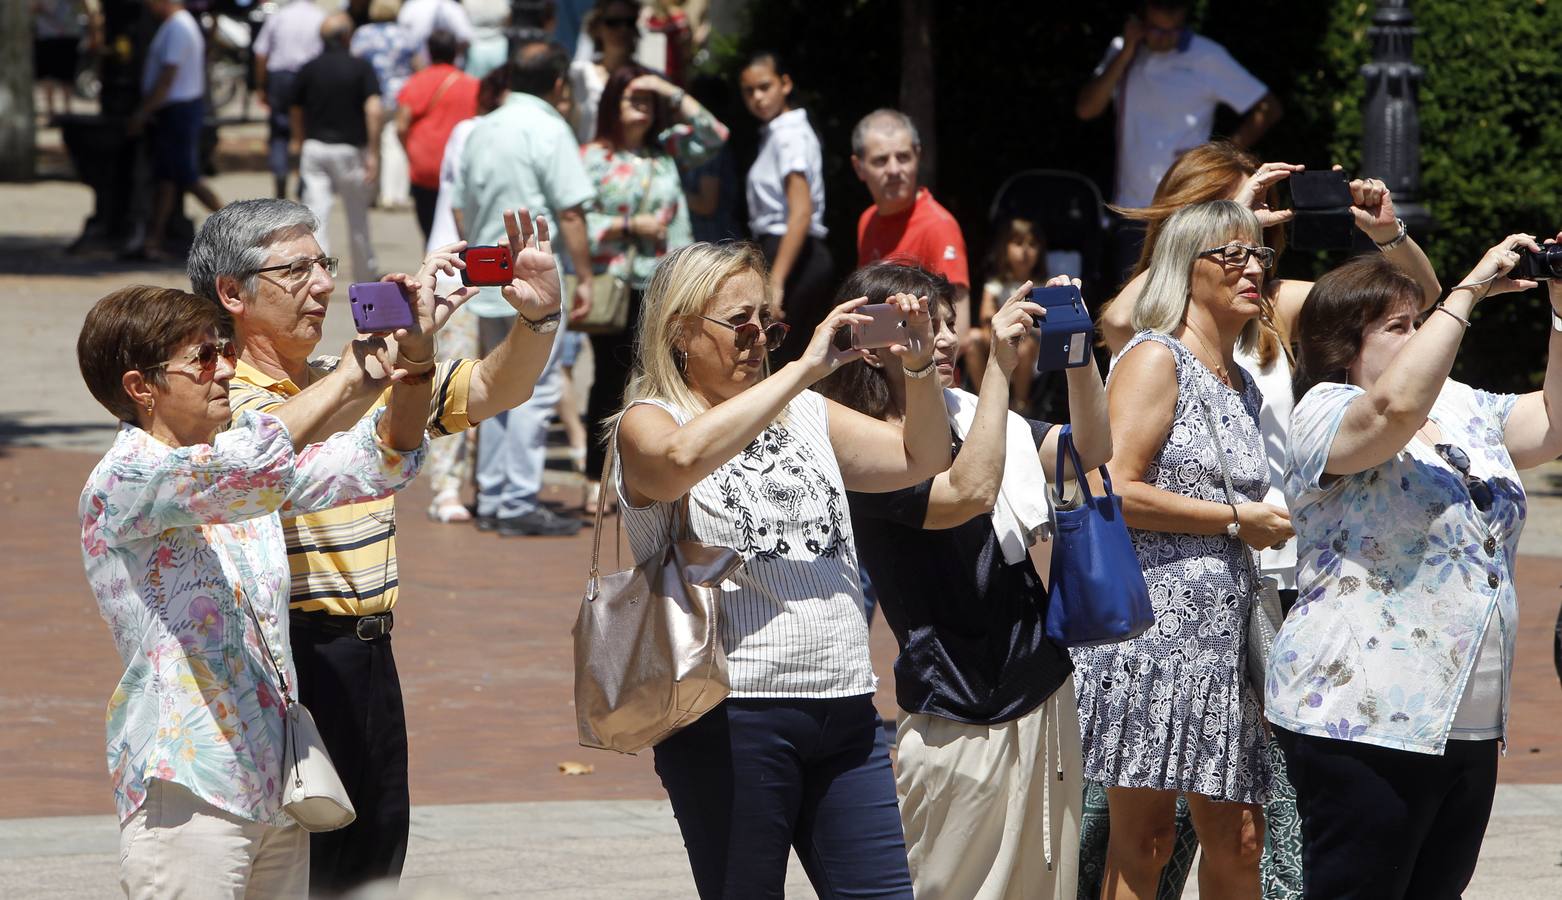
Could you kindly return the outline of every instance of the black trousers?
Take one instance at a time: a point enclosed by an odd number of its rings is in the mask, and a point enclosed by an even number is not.
[[[405,857],[409,831],[408,747],[402,694],[389,636],[366,642],[353,636],[328,634],[304,627],[297,615],[291,619],[291,638],[300,698],[311,713],[358,816],[352,824],[340,830],[310,835],[310,895],[330,896],[381,878],[399,879]]]
[[[1273,733],[1285,757],[1289,776],[1297,792],[1303,844],[1303,900],[1379,900],[1459,898],[1473,875],[1494,797],[1498,760],[1498,741],[1448,741],[1444,756],[1389,749],[1367,744],[1298,734],[1275,726]]]
[[[414,203],[415,213],[417,219],[425,241],[427,241],[433,227],[439,189],[423,187],[412,183],[410,187],[411,196]]]
[[[622,333],[589,335],[593,355],[594,379],[588,396],[585,425],[588,438],[585,475],[593,479],[600,477],[606,458],[604,419],[616,412],[622,404],[633,359],[633,351],[643,295],[641,290],[632,290],[630,297],[629,325]],[[603,489],[611,498],[613,487],[605,485]]]
[[[837,288],[835,268],[832,255],[822,239],[810,235],[805,241],[785,283],[782,304],[790,331],[782,346],[770,354],[771,371],[799,358],[813,336],[815,330],[834,305],[834,295]],[[772,263],[782,238],[778,234],[761,237],[759,243],[767,261]]]

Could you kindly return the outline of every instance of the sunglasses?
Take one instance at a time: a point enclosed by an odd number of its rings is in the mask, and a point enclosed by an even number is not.
[[[328,275],[335,276],[338,270],[339,260],[334,257],[322,256],[320,257],[294,260],[289,263],[265,267],[254,270],[253,274],[258,274],[276,271],[285,271],[287,278],[296,280],[310,273],[316,264],[320,265]]]
[[[637,25],[637,19],[634,17],[611,17],[609,18],[603,18],[599,21],[604,27],[615,28],[631,28]]]
[[[1256,247],[1234,242],[1223,246],[1205,249],[1199,252],[1200,257],[1212,257],[1220,264],[1231,267],[1245,267],[1250,257],[1257,256],[1261,267],[1267,271],[1273,267],[1276,255],[1272,248],[1264,247]]]
[[[238,355],[237,346],[230,339],[221,339],[216,341],[206,341],[201,344],[186,358],[165,361],[140,369],[144,372],[182,363],[197,363],[202,374],[214,371],[219,357],[231,364],[237,363]]]
[[[748,321],[737,325],[718,319],[702,315],[699,317],[734,331],[734,346],[741,351],[751,349],[762,330],[766,337],[766,352],[773,351],[782,344],[790,329],[788,323],[774,322],[762,327],[753,321]]]
[[[1466,452],[1457,446],[1445,443],[1435,444],[1436,450],[1443,460],[1460,473],[1465,480],[1465,485],[1475,505],[1480,512],[1489,512],[1493,504],[1494,497],[1491,487],[1483,480],[1472,475],[1470,471],[1471,461]]]

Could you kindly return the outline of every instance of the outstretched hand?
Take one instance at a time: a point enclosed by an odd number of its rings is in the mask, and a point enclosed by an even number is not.
[[[533,322],[560,312],[562,288],[558,266],[551,247],[549,227],[545,217],[533,218],[525,207],[515,211],[507,210],[503,214],[512,260],[513,280],[502,288],[503,298],[520,314]]]
[[[1249,176],[1231,199],[1251,209],[1258,219],[1261,229],[1290,221],[1294,215],[1294,210],[1275,210],[1270,208],[1268,201],[1269,188],[1295,174],[1305,170],[1305,166],[1280,162],[1263,163],[1253,175]]]
[[[414,326],[409,329],[399,329],[393,334],[398,358],[405,357],[416,360],[427,360],[433,357],[435,334],[447,323],[454,312],[476,293],[476,289],[463,286],[443,297],[436,295],[439,274],[454,276],[466,265],[459,255],[466,245],[464,240],[438,248],[429,254],[416,274],[395,273],[384,276],[383,281],[399,284],[413,312]]]

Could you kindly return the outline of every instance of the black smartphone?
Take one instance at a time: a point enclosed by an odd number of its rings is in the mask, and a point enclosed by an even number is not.
[[[1286,181],[1290,188],[1292,207],[1298,210],[1330,209],[1350,206],[1352,202],[1347,174],[1341,171],[1309,171],[1292,174]]]

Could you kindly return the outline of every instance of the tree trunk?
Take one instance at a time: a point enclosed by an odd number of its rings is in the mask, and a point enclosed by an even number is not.
[[[30,4],[21,0],[6,0],[0,7],[0,181],[28,181],[34,176],[35,150],[33,56],[33,24]]]
[[[901,0],[901,74],[899,107],[916,125],[921,137],[920,183],[933,188],[937,169],[937,142],[935,130],[935,80],[932,37],[932,0]]]

